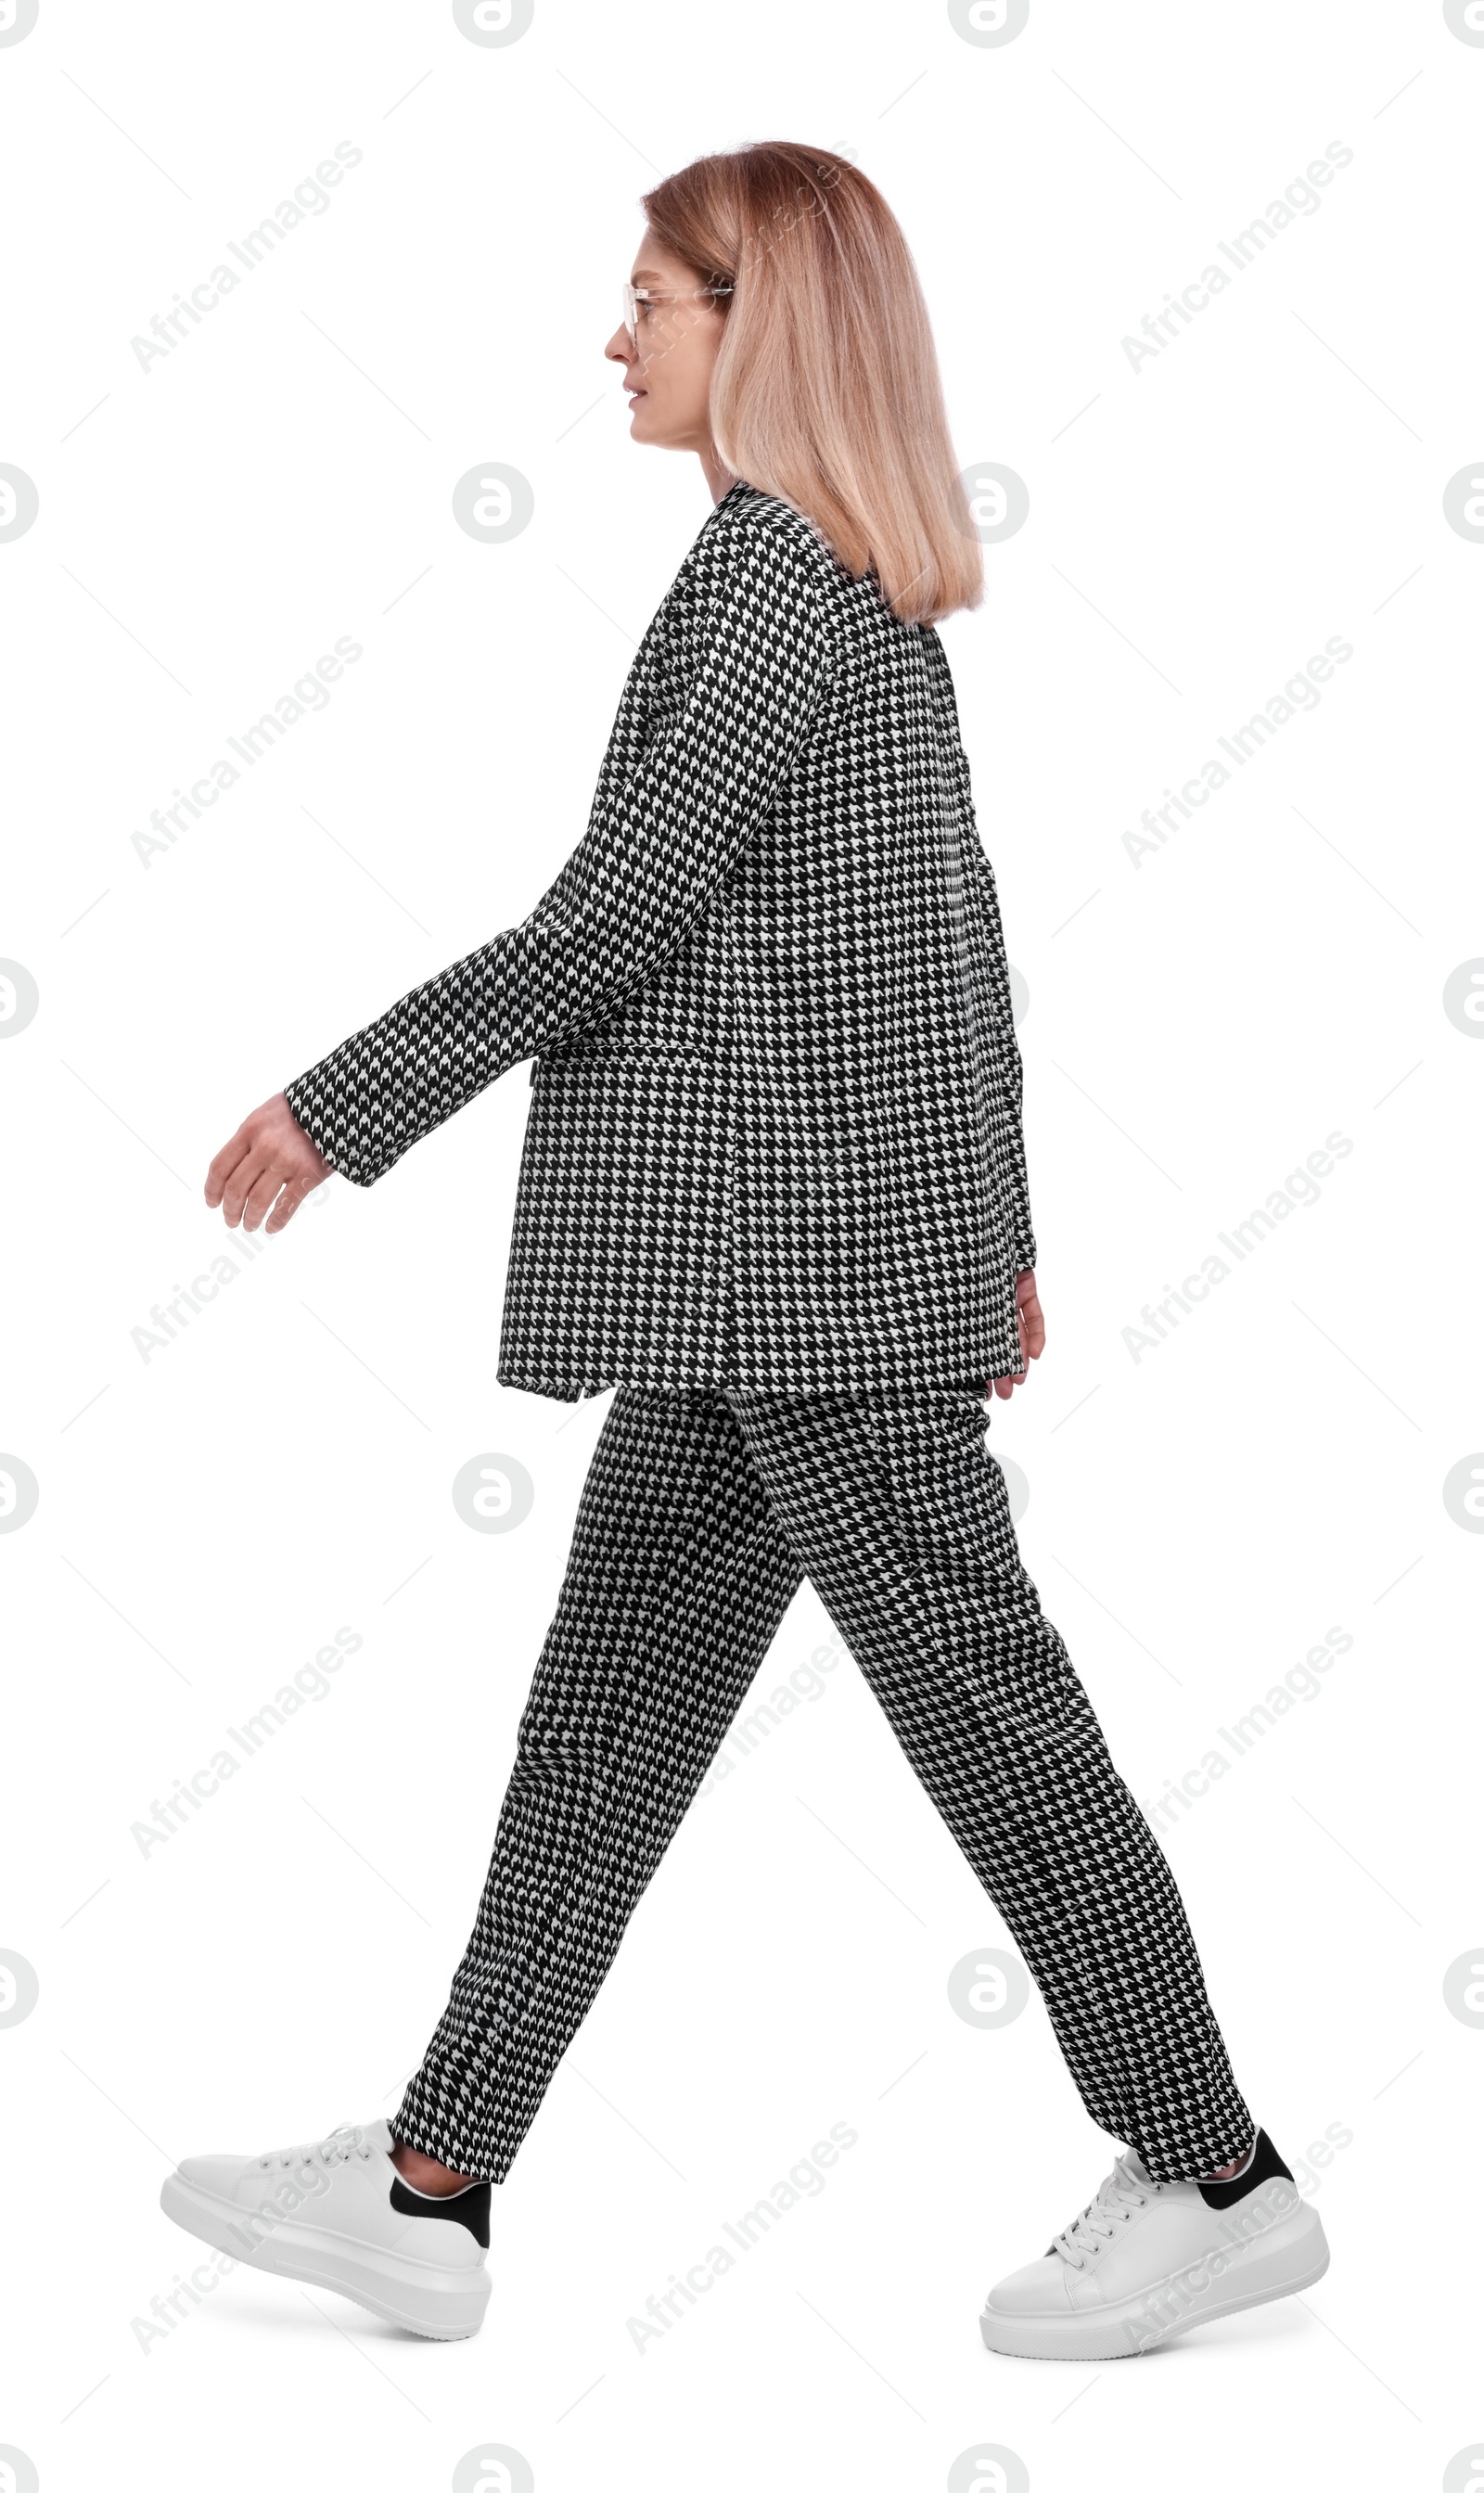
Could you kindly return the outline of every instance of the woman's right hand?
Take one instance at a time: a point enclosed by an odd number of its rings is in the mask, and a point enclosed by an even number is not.
[[[1040,1357],[1045,1343],[1045,1325],[1037,1291],[1034,1270],[1026,1269],[1018,1274],[1015,1286],[1017,1324],[1021,1365],[1015,1375],[999,1375],[986,1380],[985,1392],[1001,1399],[1008,1398],[1028,1374],[1028,1360]]]
[[[267,1236],[283,1230],[308,1193],[332,1173],[328,1163],[294,1117],[282,1091],[254,1110],[211,1161],[205,1185],[205,1201],[212,1210],[221,1205],[227,1227],[240,1224],[249,1233],[264,1225]]]

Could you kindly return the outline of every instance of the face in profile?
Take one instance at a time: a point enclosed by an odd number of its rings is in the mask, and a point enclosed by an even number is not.
[[[653,446],[695,451],[710,443],[709,409],[712,375],[727,314],[714,297],[703,290],[700,275],[667,251],[647,227],[634,258],[628,282],[643,293],[634,306],[633,334],[621,323],[605,345],[605,356],[623,366],[623,384],[629,395],[631,439]]]

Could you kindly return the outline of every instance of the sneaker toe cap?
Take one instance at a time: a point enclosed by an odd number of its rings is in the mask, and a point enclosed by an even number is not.
[[[1066,2264],[1055,2255],[1035,2261],[1004,2277],[990,2290],[985,2308],[998,2315],[1035,2317],[1065,2316],[1070,2308]]]
[[[184,2158],[176,2169],[179,2178],[210,2195],[227,2201],[235,2202],[240,2181],[252,2166],[252,2160],[235,2155],[207,2154]]]

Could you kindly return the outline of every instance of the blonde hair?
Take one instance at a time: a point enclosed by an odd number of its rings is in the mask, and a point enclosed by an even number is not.
[[[934,344],[917,272],[901,229],[878,189],[848,161],[824,149],[762,140],[736,152],[704,156],[646,193],[640,203],[655,238],[709,285],[733,289],[715,297],[726,317],[712,382],[710,415],[716,451],[735,475],[795,506],[811,520],[856,580],[870,570],[893,612],[907,622],[929,623],[984,598],[983,553],[951,443]]]

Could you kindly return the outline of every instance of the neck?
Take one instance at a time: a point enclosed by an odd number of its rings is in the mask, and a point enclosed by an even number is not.
[[[738,479],[733,471],[726,466],[712,444],[698,452],[713,504],[718,501]]]

